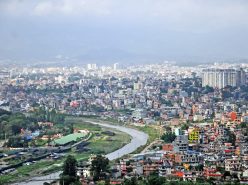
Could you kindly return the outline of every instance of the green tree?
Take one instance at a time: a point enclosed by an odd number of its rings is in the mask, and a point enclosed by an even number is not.
[[[162,177],[160,177],[156,174],[151,174],[147,179],[147,184],[150,185],[160,185],[165,183],[166,181],[166,179]]]
[[[15,124],[14,123],[11,127],[12,132],[15,136],[16,135],[20,133],[22,128],[21,125]]]
[[[100,179],[106,179],[106,172],[108,171],[109,167],[109,160],[101,155],[97,155],[92,161],[91,168],[91,173],[93,176],[94,181],[96,181]]]
[[[77,169],[76,170],[77,166],[77,162],[75,158],[71,155],[69,155],[65,161],[63,167],[63,175],[67,175],[76,177]]]
[[[233,147],[235,145],[236,137],[236,135],[234,133],[229,130],[228,129],[227,134],[229,137],[228,142],[232,143]]]
[[[3,109],[0,109],[0,116],[5,115],[10,115],[12,113]]]
[[[207,85],[204,89],[204,93],[206,94],[214,92],[214,88]]]
[[[75,156],[69,155],[64,162],[63,167],[63,172],[60,177],[60,184],[67,185],[71,185],[69,184],[76,183],[78,181],[77,172],[77,160],[73,157]]]
[[[183,124],[181,127],[182,130],[187,130],[189,127],[189,125],[187,124]]]
[[[136,177],[132,177],[131,179],[125,179],[124,181],[124,185],[138,185],[138,181]]]
[[[12,136],[11,138],[10,136],[6,144],[8,147],[25,147],[26,146],[24,140],[23,141],[22,137],[18,136]]]
[[[51,139],[51,135],[48,135],[47,145],[48,144],[49,146],[52,140]]]
[[[161,139],[165,141],[166,143],[170,143],[173,142],[176,137],[176,135],[175,134],[171,132],[166,132],[168,133],[164,133],[161,137]]]

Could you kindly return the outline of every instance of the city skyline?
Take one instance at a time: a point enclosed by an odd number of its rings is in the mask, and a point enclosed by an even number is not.
[[[211,185],[248,184],[248,24],[248,0],[80,0],[0,0],[0,185],[86,185],[90,184],[105,185]]]
[[[123,68],[116,63],[111,65],[99,65],[93,62],[83,66],[5,66],[0,71],[0,162],[0,184],[41,185],[46,182],[50,184],[71,184],[62,182],[67,175],[70,166],[74,166],[74,174],[70,173],[68,181],[84,184],[96,183],[100,181],[104,184],[117,184],[130,185],[130,177],[137,184],[148,181],[147,185],[154,185],[154,181],[162,185],[169,185],[176,184],[179,180],[182,185],[193,183],[197,185],[231,183],[244,184],[248,182],[248,78],[248,63],[239,64],[215,63],[214,65],[180,66],[174,63],[167,62],[160,64],[146,64],[130,66]],[[103,168],[104,177],[95,174],[95,169]],[[100,167],[95,167],[94,163],[98,163]],[[153,181],[149,182],[152,177]]]

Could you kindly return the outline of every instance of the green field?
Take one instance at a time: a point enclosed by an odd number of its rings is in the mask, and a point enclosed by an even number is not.
[[[134,128],[138,130],[142,131],[148,134],[149,136],[147,144],[149,144],[155,140],[160,138],[160,135],[158,129],[154,128],[156,127],[151,126],[147,126],[141,127],[135,126]]]
[[[78,117],[67,117],[65,120],[65,124],[73,124],[74,129],[75,128],[82,129],[86,129],[93,132],[101,131],[101,127],[99,125],[95,125],[88,122],[86,122],[86,119]]]
[[[115,134],[117,135],[113,136],[109,137],[109,136],[102,138],[99,139],[94,142],[91,142],[91,144],[89,146],[92,150],[94,153],[105,154],[109,153],[118,149],[126,144],[130,142],[131,139],[130,136],[124,133],[115,131]]]
[[[106,154],[114,151],[120,148],[131,141],[131,139],[129,135],[125,133],[112,129],[107,128],[105,127],[101,127],[98,125],[92,124],[86,121],[88,120],[86,119],[78,117],[76,118],[68,118],[66,119],[67,123],[70,122],[68,123],[74,122],[74,128],[83,129],[87,129],[93,133],[93,137],[90,139],[90,143],[87,147],[91,149],[89,152],[83,153],[82,154],[74,153],[75,157],[78,159],[85,159],[85,156],[92,154]],[[113,136],[108,136],[100,133],[107,130],[109,131],[110,130],[116,134]]]
[[[160,138],[160,136],[159,131],[155,128],[151,126],[137,127],[139,126],[131,126],[131,127],[144,132],[147,134],[148,134],[149,137],[146,145],[140,147],[136,149],[133,153],[133,154],[142,152],[144,148],[154,141],[155,140]]]

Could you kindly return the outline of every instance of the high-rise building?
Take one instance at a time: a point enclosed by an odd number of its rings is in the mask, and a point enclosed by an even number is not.
[[[232,86],[234,87],[244,85],[246,82],[246,76],[245,72],[242,68],[238,69],[226,69],[213,68],[209,69],[204,69],[203,71],[202,82],[202,86],[208,86],[216,88],[223,88],[227,86]]]
[[[119,63],[114,63],[113,68],[115,71],[119,69],[118,68]]]
[[[87,69],[90,70],[96,70],[97,68],[97,64],[87,64]]]

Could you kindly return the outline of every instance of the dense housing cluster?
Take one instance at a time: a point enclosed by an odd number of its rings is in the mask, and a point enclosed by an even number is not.
[[[5,111],[27,114],[30,124],[24,125],[13,124],[12,132],[37,138],[41,131],[53,147],[76,143],[89,134],[87,130],[77,130],[69,126],[64,130],[47,135],[48,130],[63,121],[63,115],[85,116],[114,121],[123,124],[143,128],[147,126],[157,129],[159,136],[140,153],[123,158],[112,166],[113,172],[110,176],[115,183],[122,182],[124,178],[137,177],[146,177],[154,173],[167,178],[195,181],[201,179],[211,179],[217,182],[230,180],[244,182],[248,182],[248,89],[247,80],[248,64],[235,65],[229,64],[218,64],[211,66],[181,67],[169,62],[161,64],[134,66],[123,68],[116,63],[112,66],[98,66],[94,64],[89,64],[84,67],[37,67],[4,69],[0,74],[0,108]],[[81,175],[85,178],[89,175],[90,167],[85,167]],[[7,129],[5,120],[11,122],[11,118],[1,118],[1,126]],[[6,140],[5,136],[7,132],[1,135],[1,140]],[[31,119],[29,115],[36,115],[36,119]],[[115,133],[105,132],[108,136]],[[41,112],[35,114],[37,110]]]

